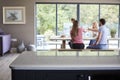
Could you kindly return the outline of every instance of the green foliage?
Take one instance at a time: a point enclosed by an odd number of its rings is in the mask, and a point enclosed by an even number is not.
[[[71,18],[76,18],[77,14],[76,15],[77,10],[77,8],[76,10],[77,5],[71,4],[58,4],[58,27],[59,31],[63,31],[64,23],[71,23],[70,19],[71,21]]]
[[[114,38],[117,31],[118,30],[114,27],[110,28],[110,34],[112,38]]]
[[[109,28],[113,27],[114,25],[115,28],[119,27],[115,24],[118,24],[119,20],[118,15],[119,17],[119,6],[117,5],[102,5],[100,10],[101,12],[101,17],[106,19],[106,23],[107,21],[106,26],[107,24]]]
[[[37,28],[38,34],[44,34],[47,30],[51,29],[49,30],[54,31],[56,20],[56,11],[55,13],[56,10],[55,5],[47,4],[38,4],[37,7],[37,22],[38,20],[37,24]]]
[[[111,28],[110,30],[111,34],[116,34],[116,30],[117,32],[116,28]]]
[[[98,21],[98,16],[99,12],[98,14],[99,9],[99,5],[86,5],[82,4],[81,6],[80,4],[80,24],[83,25],[84,28],[84,25],[88,25],[89,28],[94,21]]]

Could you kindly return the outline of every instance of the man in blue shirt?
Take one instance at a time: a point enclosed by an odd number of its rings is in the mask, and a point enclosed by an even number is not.
[[[100,19],[99,23],[99,27],[97,39],[96,38],[95,42],[87,47],[89,49],[107,49],[108,47],[107,43],[107,39],[108,31],[105,25],[106,22],[105,19],[101,18],[103,19]]]

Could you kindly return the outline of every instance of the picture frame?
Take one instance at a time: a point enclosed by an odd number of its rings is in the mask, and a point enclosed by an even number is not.
[[[12,7],[4,6],[3,9],[3,24],[25,24],[26,22],[25,8],[25,7],[18,6],[20,7],[16,6]]]

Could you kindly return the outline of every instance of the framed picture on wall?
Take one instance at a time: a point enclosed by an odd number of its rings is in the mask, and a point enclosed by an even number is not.
[[[25,7],[19,7],[15,6],[17,7],[13,6],[15,7],[3,7],[3,24],[25,24],[26,23],[26,19],[25,16],[26,18],[25,11]]]

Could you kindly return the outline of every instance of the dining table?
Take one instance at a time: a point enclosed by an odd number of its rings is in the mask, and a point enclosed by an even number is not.
[[[61,41],[60,40],[62,41],[61,48],[64,49],[66,48],[66,41],[70,41],[71,39],[72,38],[68,37],[63,36],[65,37],[57,36],[53,36],[55,37],[51,37],[50,40],[53,41],[59,41],[57,40]],[[89,40],[94,39],[96,38],[84,38],[84,40]]]
[[[53,36],[55,37],[51,37],[50,40],[53,41],[62,41],[61,48],[64,49],[66,48],[66,41],[70,41],[72,39],[68,36]],[[120,38],[119,37],[117,38],[118,37],[114,38],[109,37],[108,40],[108,45],[110,40],[115,41],[115,40],[120,41]],[[84,37],[83,40],[89,41],[97,38],[89,37]],[[119,44],[118,42],[118,46],[119,48]],[[114,44],[113,42],[112,44]]]

